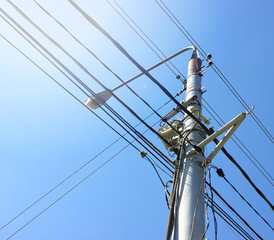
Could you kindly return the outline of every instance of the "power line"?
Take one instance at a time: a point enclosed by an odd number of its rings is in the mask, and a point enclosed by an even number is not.
[[[248,224],[245,219],[241,217],[237,211],[222,197],[221,196],[213,186],[206,181],[206,183],[213,191],[229,208],[232,211],[238,216],[236,217],[239,217],[243,222],[256,236],[262,240],[264,239]]]
[[[214,226],[215,240],[217,240],[218,230],[218,224],[216,219],[214,206],[212,202],[211,204],[211,206],[214,222]],[[208,171],[209,184],[211,185],[211,173],[210,169],[211,170],[209,166]],[[213,195],[214,197],[212,189],[210,187],[211,197],[211,198],[213,202]],[[206,186],[205,187],[206,189]]]
[[[79,182],[76,184],[62,195],[56,200],[53,202],[47,207],[36,215],[21,227],[12,234],[5,240],[7,240],[11,238],[23,229],[37,218],[54,205],[58,202],[68,194],[82,183],[85,181],[96,172],[108,163],[116,156],[127,147],[131,144],[129,144],[124,147],[118,152],[102,164],[98,167],[92,172]]]
[[[114,144],[122,138],[123,138],[128,142],[129,141],[125,139],[125,134],[118,139],[87,162],[66,178],[59,183],[53,188],[41,197],[28,207],[0,228],[1,231],[4,228],[36,204],[53,191],[70,178],[86,166],[92,161],[100,155]],[[0,33],[0,36],[25,57],[39,69],[43,72],[57,84],[68,93],[81,104],[85,107],[87,108],[78,98],[69,91],[50,75],[37,64],[26,55],[19,49],[14,45],[7,39],[2,35]],[[131,144],[135,149],[139,151],[133,144],[134,140],[128,144],[105,163],[102,165],[104,165],[116,156],[127,147]],[[46,210],[44,210],[34,218],[17,231],[11,236],[8,239],[14,235],[23,228],[40,215],[45,211]],[[92,113],[107,125],[111,128],[113,128],[109,125],[95,113],[90,110]],[[72,190],[71,188],[71,190],[64,194],[63,196],[53,203],[50,207]],[[161,167],[156,165],[156,167],[158,167],[168,175],[170,175],[168,173],[164,171]],[[159,110],[164,106],[170,102],[170,101],[161,106],[158,110]],[[93,172],[93,173],[100,169],[102,166],[98,168]],[[84,181],[82,181],[76,185],[78,186],[81,183]],[[151,116],[153,114],[152,112],[147,118]],[[90,174],[86,179],[93,174]],[[147,129],[144,133],[148,131]],[[115,131],[117,130],[112,129]]]
[[[202,122],[198,119],[181,104],[171,95],[166,88],[162,85],[149,73],[126,51],[123,47],[104,30],[99,24],[80,8],[76,3],[71,0],[68,0],[73,6],[75,8],[97,29],[109,39],[115,46],[118,49],[138,68],[158,86],[159,86],[162,91],[174,101],[177,105],[181,107],[184,112],[195,120],[209,136],[212,134]],[[270,207],[274,210],[274,207],[261,191],[254,183],[247,174],[231,155],[230,155],[224,147],[222,147],[221,150],[229,159],[240,171],[247,180],[261,197],[267,202]],[[217,138],[213,140],[215,144],[216,144],[220,143],[219,142]]]
[[[51,42],[57,47],[61,50],[71,59],[72,59],[75,64],[79,67],[90,77],[102,87],[111,95],[121,104],[134,116],[140,121],[148,128],[160,138],[168,144],[169,144],[157,131],[152,128],[145,122],[141,119],[137,113],[120,99],[115,93],[110,90],[92,74],[78,61],[71,55],[59,44],[47,34],[39,27],[25,14],[14,4],[11,1],[7,0],[16,11],[25,19],[30,23],[39,31]],[[154,111],[152,107],[145,101],[141,98],[139,97],[142,101]],[[124,83],[124,81],[120,78],[118,79]],[[155,112],[158,116],[159,114]],[[134,92],[132,89],[130,90]],[[138,96],[136,93],[134,94]],[[85,87],[87,88],[86,84]],[[91,92],[90,88],[89,91]],[[161,115],[160,118],[162,118]],[[92,94],[93,95],[96,93]]]
[[[223,178],[233,189],[248,205],[266,224],[270,227],[273,232],[274,229],[273,228],[267,220],[266,222],[266,219],[261,216],[261,215],[243,196],[230,182],[225,176],[225,175],[222,169],[218,169],[217,167],[213,166],[216,170],[216,172],[218,175],[218,176]]]
[[[268,172],[255,157],[251,152],[240,140],[234,133],[233,135],[235,136],[233,137],[231,137],[234,142],[239,148],[247,157],[253,164],[262,174],[270,183],[273,187],[273,183],[272,183],[273,179],[271,175]],[[216,112],[203,97],[203,100],[206,104],[211,110],[218,118],[224,125],[225,123],[222,119]],[[256,164],[244,150],[236,141],[234,138],[234,137],[237,139],[237,140],[246,150],[252,157],[260,166],[264,171],[263,173],[261,169],[256,165]],[[205,105],[203,103],[203,106],[206,110],[215,120],[221,127],[222,125],[215,117]],[[272,181],[264,174],[264,172],[271,178],[272,180]]]
[[[118,7],[130,20],[137,28],[148,40],[161,54],[163,57],[167,58],[167,57],[160,49],[151,39],[137,24],[126,12],[115,0],[112,1],[118,6]],[[107,0],[106,1],[115,11],[130,27],[145,43],[162,61],[163,59],[152,47],[130,23],[126,19],[110,2],[111,1]],[[165,63],[168,68],[174,73],[177,78],[179,78],[181,74],[181,76],[185,79],[186,79],[185,77],[174,64],[170,61],[169,62],[180,75],[178,75],[176,74],[174,70],[173,71],[167,63]]]
[[[75,40],[82,46],[94,57],[109,71],[118,79],[124,84],[125,82],[115,73],[103,62],[89,49],[78,39],[62,24],[47,11],[35,0],[34,1],[39,7],[42,11],[43,11],[50,17],[60,26]],[[126,87],[136,96],[156,114],[160,119],[164,118],[152,108],[150,104],[146,101],[139,95],[127,84],[126,83]],[[45,36],[53,43],[62,50],[68,55],[68,53],[58,44],[50,37],[44,32],[35,24],[31,21],[30,21],[28,17],[28,21],[35,27]],[[168,125],[180,135],[180,133],[175,129],[174,129],[172,125],[167,122]],[[22,16],[27,17],[25,14],[18,9],[19,10]],[[75,60],[70,54],[69,56],[72,60],[73,58],[73,62]],[[109,91],[109,89],[106,88],[104,89]],[[84,68],[80,66],[82,70]],[[111,92],[113,96],[113,91],[111,91]],[[161,138],[161,136],[159,135],[157,136]],[[133,115],[136,117],[134,114]]]
[[[81,166],[76,170],[52,188],[46,193],[30,205],[14,217],[5,224],[0,227],[0,231],[19,217],[35,205],[52,192],[64,183],[81,170],[94,160],[115,144],[123,138],[121,137],[118,138],[118,139],[113,142],[96,155],[88,161]],[[171,177],[171,176],[152,159],[151,159],[154,163],[157,168],[158,168],[166,174]],[[170,102],[172,100],[170,100],[164,104],[155,111],[158,111]],[[145,118],[145,120],[152,116],[155,113],[152,113]],[[135,127],[135,128],[141,124],[141,122],[139,122]],[[160,121],[157,121],[153,126],[157,124]],[[145,134],[148,130],[147,128],[147,130],[142,133]],[[127,133],[126,132],[123,136],[127,135]],[[132,142],[133,143],[135,140],[132,141]]]
[[[202,48],[181,23],[170,10],[163,2],[164,1],[160,0],[161,4],[168,10],[166,11],[157,0],[155,0],[155,1],[170,19],[185,36],[192,44],[198,46],[198,48],[204,53],[201,53],[204,58],[205,58],[206,54],[204,50]],[[246,110],[249,112],[250,108],[240,95],[224,75],[214,63],[213,64],[212,68],[229,89],[232,93]],[[274,144],[274,139],[273,137],[267,129],[259,119],[254,112],[253,113],[252,111],[251,116],[256,123],[261,129],[273,144]]]
[[[68,194],[82,183],[85,181],[96,172],[108,163],[115,157],[119,154],[125,149],[133,143],[135,141],[133,141],[129,144],[128,144],[121,149],[115,154],[102,164],[93,171],[80,181],[67,191],[57,199],[53,202],[47,207],[41,211],[26,223],[21,227],[9,236],[6,240],[10,239],[19,232],[36,219],[40,216],[46,211],[58,202]],[[152,163],[152,159],[151,159],[148,157],[145,158],[150,162],[157,174],[163,185],[164,187],[164,184],[161,177],[160,177],[159,173],[156,168],[154,164]]]
[[[249,239],[254,240],[254,238],[247,233],[230,215],[224,210],[214,201],[208,196],[207,197],[213,206],[214,206],[216,214],[220,217],[231,227],[239,234],[245,239],[247,240]],[[213,207],[211,205],[207,205],[211,208]]]
[[[15,21],[4,11],[0,9],[1,12],[5,14],[6,18],[7,17],[19,28],[29,37],[52,58],[66,71],[78,82],[86,89],[96,98],[101,102],[102,102],[100,98],[86,85],[74,74],[67,68],[55,57],[45,48]],[[169,161],[169,159],[158,149],[153,145],[143,136],[127,122],[106,103],[102,103],[108,109],[120,120],[136,134],[150,147],[168,164],[172,167],[173,167]],[[13,28],[33,46],[44,56],[44,54],[36,47],[15,28],[5,19],[1,16],[9,25]],[[139,141],[137,139],[137,142],[143,146],[150,153],[168,169],[172,172],[167,166]],[[120,126],[125,130],[127,131],[125,128],[104,109],[101,106],[100,108],[110,117]],[[79,86],[70,78],[62,71],[61,72],[79,88]],[[133,134],[128,133],[133,137],[134,138]],[[85,93],[88,97],[89,95]],[[55,63],[54,66],[56,66]],[[58,70],[60,70],[59,67]]]

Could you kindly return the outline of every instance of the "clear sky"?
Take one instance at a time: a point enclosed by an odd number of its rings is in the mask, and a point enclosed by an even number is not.
[[[0,96],[0,199],[0,228],[118,138],[118,134],[114,132],[68,94],[4,40],[0,37],[1,65]],[[118,239],[144,240],[165,238],[168,213],[164,195],[164,190],[151,165],[141,157],[131,145],[10,239],[31,240]],[[274,41],[274,1],[245,0],[239,1],[207,0],[201,1],[169,0],[164,2],[206,52],[211,53],[214,62],[249,106],[255,105],[254,112],[273,136],[273,103],[274,73],[273,69]],[[92,51],[125,81],[140,71],[73,8],[69,2],[64,0],[37,0],[41,5],[62,23]],[[154,0],[116,0],[165,55],[169,56],[191,44],[164,13]],[[101,25],[146,69],[161,61],[112,8],[105,0],[76,0],[74,1]],[[25,14],[56,41],[110,89],[121,83],[99,64],[94,57],[74,40],[31,0],[12,0]],[[15,220],[0,231],[0,239],[6,239],[121,149],[128,143],[121,140]],[[208,68],[202,83],[207,90],[203,97],[226,123],[245,110],[212,69]],[[249,115],[235,133],[263,167],[273,176],[273,145]],[[78,90],[50,63],[0,17],[0,33],[74,94],[84,103],[86,96]],[[238,170],[223,154],[219,153],[212,163],[222,169],[230,181],[253,206],[273,225],[273,211],[258,195]],[[70,59],[50,42],[21,16],[7,1],[0,0],[0,7],[19,23],[94,91],[102,91],[101,87],[90,78]],[[264,239],[273,239],[274,233],[216,173],[212,170],[212,184],[219,192]],[[273,181],[269,182],[230,139],[225,147],[247,173],[256,185],[273,204]],[[170,99],[146,77],[141,77],[129,85],[156,110]],[[174,95],[182,89],[182,84],[166,66],[161,66],[150,73]],[[115,92],[143,119],[153,112],[127,89],[123,88]],[[217,216],[219,239],[239,239],[225,222]],[[108,103],[134,126],[139,123],[117,100],[111,98]],[[186,76],[190,51],[174,59],[173,63]],[[96,113],[123,135],[124,131],[98,108]],[[144,135],[167,155],[162,143],[151,131]],[[206,235],[209,239],[214,239],[213,217],[209,208],[210,226]],[[158,112],[163,116],[175,106],[172,102]],[[220,127],[204,109],[203,114],[212,121],[215,131]],[[146,121],[151,126],[160,119],[154,115]],[[241,223],[215,196],[215,200],[234,218]],[[137,129],[142,133],[147,128],[141,124]],[[160,171],[165,182],[171,179]],[[207,149],[208,155],[214,146],[209,145]],[[140,150],[146,149],[136,143]],[[158,130],[159,125],[155,125],[153,129]],[[177,99],[184,99],[184,94]],[[256,239],[255,235],[246,230]]]

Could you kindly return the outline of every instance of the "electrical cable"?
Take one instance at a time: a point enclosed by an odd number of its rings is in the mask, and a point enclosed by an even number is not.
[[[106,0],[106,1],[115,11],[128,25],[145,43],[155,54],[157,56],[158,56],[162,61],[163,59],[152,47],[130,23],[126,19],[109,1],[110,0]],[[118,7],[130,20],[137,28],[148,40],[162,55],[164,58],[168,58],[167,57],[153,41],[149,37],[137,24],[126,12],[115,0],[113,0],[113,1]],[[176,72],[166,63],[165,63],[168,68],[174,73],[177,79],[181,76],[185,79],[183,80],[187,79],[185,77],[174,64],[170,61],[169,62],[180,75],[176,74]]]
[[[274,231],[273,227],[270,224],[266,219],[261,216],[261,215],[242,195],[230,182],[225,176],[225,175],[222,169],[220,168],[218,168],[214,166],[215,170],[216,168],[216,174],[217,172],[218,176],[223,178],[233,189],[249,206],[266,224],[270,227],[272,231]]]
[[[215,189],[215,188],[206,181],[206,183],[213,191],[228,207],[231,211],[237,215],[237,217],[239,217],[244,224],[260,239],[263,240],[263,238],[248,224],[245,219],[243,219],[235,209],[225,200],[221,196]]]
[[[196,201],[196,203],[193,216],[192,219],[191,232],[189,240],[193,239],[192,238],[193,233],[194,229],[195,219],[196,214],[199,202],[202,190],[204,188],[206,177],[206,172],[204,172],[204,177],[199,191]],[[205,232],[204,232],[200,239],[200,240],[203,239]]]
[[[206,186],[204,183],[204,190],[205,194],[204,195],[206,196],[205,207],[205,212],[207,223],[205,230],[201,238],[200,239],[200,240],[204,240],[203,239],[205,235],[208,230],[209,226],[209,222],[208,209],[208,202],[209,200]]]
[[[112,146],[122,139],[122,137],[119,137],[118,139],[113,142],[96,155],[88,161],[81,166],[76,170],[65,178],[52,188],[46,193],[18,214],[10,220],[5,224],[0,227],[0,231],[15,220],[35,205],[52,192],[64,183],[81,170],[98,157],[102,154]],[[156,162],[152,160],[157,168],[158,168],[170,177],[172,177],[172,176],[159,166]],[[168,104],[171,100],[170,100],[164,104],[155,111],[158,111],[163,107]],[[152,116],[155,113],[152,113],[145,118],[145,120]],[[140,122],[134,127],[136,128],[137,126],[141,124],[141,122]],[[142,133],[145,134],[148,130],[147,128],[147,130]],[[153,125],[155,125],[159,122],[157,122]],[[124,136],[128,133],[126,133],[122,136]]]
[[[45,9],[35,0],[34,1],[42,11],[43,11],[50,17],[60,26],[75,40],[82,46],[94,57],[109,71],[118,79],[124,84],[125,82],[115,73],[103,62],[89,49],[78,39],[66,28],[55,18]],[[54,40],[44,32],[35,24],[31,21],[31,24],[35,27],[48,39],[54,44],[62,50],[71,58],[72,58],[75,63],[76,60],[70,55],[68,55],[68,53],[58,44],[57,44],[55,40]],[[150,104],[137,94],[131,87],[126,84],[126,87],[136,96],[146,105],[159,117],[162,119],[163,117],[159,114],[152,108]],[[172,126],[172,125],[167,122],[167,123],[172,129],[176,131]],[[21,10],[18,9],[19,12],[20,10],[21,15],[24,14]],[[111,91],[109,89],[105,88],[105,90]],[[26,17],[28,16],[24,15],[22,16]],[[85,68],[80,66],[82,70],[83,68]],[[159,135],[157,136],[161,138]],[[180,134],[179,132],[176,133]],[[110,92],[113,93],[113,91]]]
[[[80,8],[74,1],[70,0],[68,0],[72,5],[80,14],[106,37],[113,43],[115,47],[125,55],[141,72],[149,78],[174,102],[187,114],[197,122],[202,128],[206,133],[211,134],[201,121],[197,118],[189,111],[178,101],[174,98],[168,90],[161,84],[148,72],[125,50],[122,46],[105,31],[98,23]],[[194,49],[196,49],[192,47],[188,47]]]
[[[255,239],[251,236],[231,217],[215,202],[210,199],[210,197],[209,196],[209,201],[213,204],[216,210],[216,214],[218,215],[231,227],[239,234],[245,239],[247,240],[249,239],[253,240]],[[208,206],[211,208],[211,205]]]
[[[145,157],[147,161],[148,159],[148,161],[152,166],[156,173],[159,179],[163,186],[164,188],[165,186],[165,185],[161,177],[154,164],[150,158],[151,157],[145,156],[147,157]]]
[[[202,48],[186,29],[175,16],[163,2],[164,1],[160,0],[162,4],[167,10],[167,11],[163,8],[157,0],[155,0],[155,1],[170,19],[184,35],[194,46],[198,46],[198,48],[202,51],[202,55],[205,59],[207,54],[205,52]],[[229,89],[236,98],[247,111],[250,109],[250,108],[240,95],[224,75],[214,63],[213,63],[212,67],[215,72]],[[258,118],[254,112],[253,113],[252,111],[251,116],[253,119],[265,134],[274,145],[274,138],[263,124]],[[175,21],[176,19],[177,23]]]
[[[223,216],[229,221],[240,231],[247,237],[254,240],[254,239],[243,227],[232,218],[229,214],[214,201],[209,197],[209,201],[211,201],[214,207],[215,212],[220,216],[222,215]],[[209,206],[211,207],[210,204]]]
[[[7,17],[19,28],[29,37],[41,48],[59,64],[64,69],[83,86],[100,101],[101,101],[90,88],[85,85],[82,81],[67,68],[55,57],[46,49],[36,40],[26,31],[16,22],[4,11],[0,9],[1,12],[5,14],[6,18]],[[158,148],[156,151],[152,146],[152,149],[167,163],[172,167],[174,166],[170,164],[168,160],[169,160],[163,153],[159,153],[159,152]],[[144,141],[147,143],[150,142],[131,126],[126,125]],[[33,46],[44,56],[44,54],[38,49],[27,39],[15,28],[4,18],[1,16],[9,25],[13,28],[23,37]],[[109,116],[125,130],[128,131],[119,123],[107,112],[101,107],[100,108]],[[163,162],[159,160],[156,156],[141,143],[137,140],[137,142],[141,144],[147,150],[156,158],[166,167],[167,167]],[[109,104],[104,103],[103,105],[105,106],[113,113],[117,116],[117,115],[108,105]],[[61,71],[63,74],[79,88],[76,83],[65,74]],[[118,118],[122,119],[121,118],[121,116],[118,115]],[[85,93],[88,97],[89,95]],[[166,159],[162,158],[164,156]],[[173,171],[169,169],[171,172]],[[130,135],[134,138],[131,134]]]
[[[11,25],[10,26],[12,27],[31,44],[32,44],[32,47],[33,45],[36,49],[37,50],[41,53],[41,51],[35,47],[32,43],[30,43],[28,39],[27,39]],[[69,71],[71,70],[69,70],[64,66],[63,66],[73,77],[77,78],[74,74]],[[61,71],[66,77],[75,84],[75,81],[74,83],[72,79],[71,79],[65,74]],[[60,66],[61,65],[63,64],[59,62]],[[115,121],[119,124],[116,120],[112,118]],[[5,19],[1,16],[5,21],[7,20]],[[145,148],[151,153],[146,147]],[[0,10],[2,12],[3,12],[1,8]],[[106,113],[111,117],[107,112]],[[122,128],[124,127],[120,125]],[[143,147],[145,146],[141,144]],[[104,109],[101,110],[105,111]],[[130,135],[134,138],[131,134]],[[7,22],[8,24],[10,23],[8,22]],[[138,143],[140,143],[139,140]],[[43,53],[42,55],[44,56]],[[57,58],[56,60],[58,61]],[[127,131],[126,128],[125,130]],[[160,162],[162,163],[161,160]],[[172,164],[171,166],[173,167]],[[170,169],[169,170],[172,172]],[[56,66],[55,64],[54,66]],[[77,87],[77,84],[76,85]]]
[[[175,162],[175,167],[173,183],[170,197],[169,202],[169,213],[167,227],[166,236],[165,240],[170,240],[173,231],[175,215],[176,198],[179,186],[179,182],[181,163],[182,159],[184,159],[183,154],[185,154],[185,151],[181,150],[184,148],[182,147],[180,147],[179,154],[177,155],[177,159]]]
[[[215,240],[217,240],[218,232],[218,226],[215,214],[215,211],[214,206],[211,202],[212,216],[213,214],[214,224],[214,228]],[[208,167],[209,185],[210,184],[211,186],[211,166]],[[212,189],[210,187],[211,196],[210,196],[213,202],[213,195],[214,197]]]
[[[40,212],[32,218],[26,223],[10,235],[6,240],[8,240],[11,238],[23,229],[37,218],[54,205],[58,202],[68,194],[82,183],[85,181],[96,172],[108,163],[116,156],[127,147],[131,144],[129,144],[124,147],[118,152],[102,164],[89,174],[83,179],[76,184],[62,195],[56,200],[53,202],[47,207]]]
[[[233,134],[236,139],[236,140],[232,137],[231,137],[234,142],[239,148],[248,158],[253,164],[262,174],[270,183],[273,187],[274,185],[271,181],[262,171],[244,150],[236,141],[237,140],[245,149],[251,156],[259,165],[264,171],[272,180],[272,181],[274,180],[270,174],[268,172],[255,157],[251,152],[240,140],[235,134],[235,133]],[[202,98],[205,103],[218,118],[224,125],[225,123],[222,119],[217,113],[209,104],[204,98]],[[203,106],[206,110],[215,120],[221,127],[222,125],[215,117],[205,105],[203,103]]]
[[[14,4],[11,1],[7,0],[8,3],[25,19],[30,23],[39,31],[51,42],[57,47],[61,50],[71,59],[72,59],[75,64],[79,67],[90,77],[95,81],[102,87],[110,94],[121,104],[134,116],[140,121],[148,128],[166,143],[169,144],[157,131],[150,127],[147,123],[142,120],[136,112],[135,112],[113,92],[110,90],[92,74],[78,61],[72,56],[59,44],[53,39],[48,35],[40,28],[25,14]],[[148,103],[147,104],[144,100],[142,101],[146,104],[154,111],[153,108],[150,107]],[[123,82],[124,83],[123,79],[118,78]]]
[[[59,198],[53,203],[37,215],[15,232],[7,239],[9,239],[24,228],[26,226],[39,216],[57,202],[71,191],[76,187],[79,185],[94,173],[111,160],[127,147],[131,145],[138,151],[140,150],[135,147],[132,143],[136,140],[134,140],[131,142],[123,148],[103,164],[90,174],[83,180],[77,184],[71,189]],[[123,136],[122,137],[118,139],[98,154],[83,165],[73,173],[66,178],[49,191],[41,197],[31,205],[3,226],[2,226],[0,230],[1,230],[21,215],[37,203],[43,198],[62,184],[67,180],[73,175],[75,174],[96,158],[110,147],[115,143],[120,140]],[[7,39],[2,35],[0,33],[0,37],[1,37],[6,41],[20,53],[36,66],[39,69],[43,72],[57,84],[68,93],[81,104],[85,107],[87,108],[79,99],[64,87],[50,75],[32,60],[27,56]],[[112,127],[102,119],[95,113],[90,110],[91,112],[107,125],[112,128]],[[163,106],[167,104],[167,103],[163,105]]]
[[[168,183],[173,183],[173,180],[169,180],[165,185],[164,187],[165,189],[165,193],[166,201],[168,209],[170,209],[170,204],[169,201],[170,203],[169,198],[170,194],[168,190],[167,191],[168,185]]]
[[[170,94],[166,88],[162,85],[148,72],[127,52],[124,48],[105,31],[99,24],[80,8],[74,1],[70,0],[68,0],[72,5],[72,6],[80,12],[92,25],[108,38],[116,47],[118,49],[137,67],[158,86],[160,87],[165,94],[173,100],[176,104],[182,108],[182,110],[196,121],[209,136],[211,133],[204,124],[202,124],[200,120],[199,120],[181,104]],[[241,172],[248,181],[253,187],[260,196],[267,202],[270,207],[274,210],[273,206],[270,202],[265,196],[256,186],[251,180],[247,174],[240,166],[232,156],[228,153],[224,147],[222,147],[221,150],[231,161]],[[214,139],[215,144],[219,143],[218,139]]]

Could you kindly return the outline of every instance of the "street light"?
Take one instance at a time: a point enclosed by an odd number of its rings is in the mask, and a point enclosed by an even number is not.
[[[112,91],[113,92],[132,81],[145,74],[142,72],[137,75],[131,78],[125,82],[117,86],[111,90],[110,89],[106,89],[98,93],[97,92],[95,96],[91,96],[86,99],[85,104],[90,110],[92,110],[102,106],[112,95]],[[148,72],[152,70],[166,62],[186,51],[191,50],[193,50],[197,49],[193,46],[188,46],[190,47],[187,47],[174,54],[151,67],[146,70]]]

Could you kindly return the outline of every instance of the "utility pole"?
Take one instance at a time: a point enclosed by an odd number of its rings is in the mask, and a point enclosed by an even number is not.
[[[202,148],[200,153],[196,152],[192,155],[185,157],[185,153],[192,149],[192,148],[205,139],[205,133],[195,121],[195,120],[185,114],[183,137],[186,138],[182,143],[180,156],[179,163],[180,161],[178,181],[178,193],[175,205],[175,213],[173,237],[174,240],[197,240],[204,239],[203,235],[205,230],[204,191],[204,178],[205,174],[202,165],[204,158]],[[188,73],[186,93],[185,101],[187,101],[195,95],[198,99],[186,108],[200,119],[201,111],[201,97],[202,93],[201,88],[201,60],[197,50],[195,49],[189,62],[188,67]]]
[[[209,130],[204,124],[211,124],[202,114],[201,95],[203,94],[201,86],[202,69],[201,64],[202,62],[199,56],[198,51],[193,45],[186,50],[194,49],[188,65],[188,75],[186,83],[186,87],[181,92],[186,88],[186,95],[185,100],[176,107],[161,120],[167,122],[182,110],[186,112],[183,120],[171,120],[170,124],[164,125],[157,132],[167,141],[162,141],[168,152],[173,152],[177,154],[177,158],[174,162],[175,168],[172,188],[168,204],[170,210],[168,220],[166,236],[166,240],[203,240],[205,237],[205,217],[204,194],[204,186],[207,166],[221,149],[243,121],[248,114],[253,111],[253,106],[249,112],[241,113],[229,122],[216,131]],[[212,141],[216,142],[216,146],[206,158],[204,155],[204,147]],[[209,63],[205,67],[212,66],[211,56],[209,53],[205,60]],[[225,134],[219,142],[216,138],[225,132]]]

